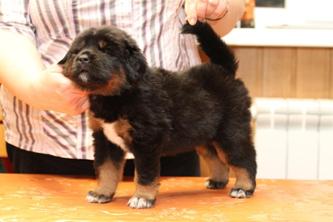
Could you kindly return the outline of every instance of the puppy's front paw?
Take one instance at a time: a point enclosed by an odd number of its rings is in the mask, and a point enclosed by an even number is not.
[[[128,202],[128,206],[132,208],[142,209],[145,208],[150,208],[154,206],[155,202],[156,199],[150,200],[152,199],[145,199],[147,198],[133,196]]]
[[[221,189],[226,188],[224,187],[228,184],[228,180],[226,181],[217,181],[210,179],[208,179],[205,184],[206,186],[206,188],[211,189]]]
[[[106,203],[111,201],[114,195],[114,194],[109,195],[109,196],[101,194],[99,194],[93,191],[89,191],[86,198],[88,202],[93,203]]]
[[[252,196],[254,191],[252,190],[246,190],[239,188],[234,188],[230,191],[229,195],[234,198],[248,198]]]

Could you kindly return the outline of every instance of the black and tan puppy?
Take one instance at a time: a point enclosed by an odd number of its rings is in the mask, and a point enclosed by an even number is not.
[[[248,92],[242,81],[235,78],[237,64],[233,54],[227,46],[206,23],[198,23],[194,26],[185,25],[182,33],[191,33],[196,35],[202,48],[210,58],[211,63],[193,67],[183,72],[176,73],[161,69],[148,67],[145,59],[134,40],[124,32],[116,28],[106,27],[92,28],[84,32],[77,37],[65,58],[59,63],[64,65],[65,75],[81,88],[90,92],[91,117],[90,124],[94,132],[95,164],[98,177],[98,187],[88,193],[88,201],[100,203],[111,201],[122,175],[126,152],[132,152],[135,158],[135,173],[136,191],[127,204],[133,208],[149,208],[153,206],[158,192],[160,167],[160,156],[188,151],[195,148],[206,161],[211,173],[206,188],[213,189],[224,188],[228,182],[229,166],[234,170],[236,181],[229,195],[233,197],[242,198],[252,196],[256,185],[255,179],[256,173],[255,151],[251,138],[250,120],[251,116],[249,111],[250,103]]]

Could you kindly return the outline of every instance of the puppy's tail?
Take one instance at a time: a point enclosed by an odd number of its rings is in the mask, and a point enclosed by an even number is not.
[[[233,52],[231,50],[226,44],[214,31],[207,23],[201,22],[198,21],[195,25],[191,25],[187,22],[182,28],[182,33],[185,34],[187,33],[196,35],[198,41],[202,49],[210,59],[211,63],[223,66],[223,68],[227,70],[228,73],[234,76],[238,67],[238,62],[237,62]]]

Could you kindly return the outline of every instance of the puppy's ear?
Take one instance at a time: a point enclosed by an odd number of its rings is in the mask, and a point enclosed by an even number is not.
[[[131,73],[129,73],[132,80],[136,80],[140,78],[146,71],[147,67],[147,63],[145,58],[138,46],[136,45],[135,41],[131,39],[127,39],[126,43],[125,43],[127,58],[127,64],[128,68]]]
[[[69,53],[66,53],[66,54],[63,59],[61,59],[58,63],[58,65],[64,65],[67,61],[69,57]]]

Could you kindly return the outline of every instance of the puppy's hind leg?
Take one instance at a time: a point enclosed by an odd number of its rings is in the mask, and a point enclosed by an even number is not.
[[[255,159],[255,151],[253,146],[250,141],[237,141],[237,143],[235,139],[235,141],[224,143],[220,147],[219,143],[215,143],[215,147],[220,157],[225,158],[228,162],[228,163],[232,170],[235,174],[236,179],[234,187],[231,189],[230,194],[231,197],[239,198],[243,198],[252,196],[256,186],[256,171],[257,167]]]
[[[234,185],[229,194],[231,197],[238,198],[243,198],[252,196],[256,186],[256,180],[255,182],[256,173],[256,169],[255,154],[253,146],[251,144],[245,145],[247,146],[246,151],[236,150],[232,148],[227,150],[222,148],[218,143],[215,143],[215,146],[218,153],[219,158],[227,159],[228,163],[235,175],[236,180]]]
[[[196,147],[197,153],[203,158],[207,165],[209,170],[210,176],[208,180],[206,182],[206,187],[209,189],[222,189],[226,186],[228,182],[228,178],[229,170],[227,164],[219,158],[218,157],[217,152],[212,145],[205,145],[207,146],[202,146]]]
[[[104,131],[98,131],[93,134],[94,138],[95,152],[95,168],[98,179],[98,184],[94,191],[89,191],[87,195],[87,201],[93,203],[105,203],[111,201],[115,193],[117,186],[119,182],[122,178],[123,173],[123,169],[125,161],[124,157],[125,155],[124,151],[114,144],[108,141],[103,132]]]
[[[235,174],[236,179],[235,184],[230,193],[230,197],[241,198],[250,197],[254,192],[256,185],[256,171],[257,167],[256,162],[256,154],[254,146],[252,142],[250,128],[249,124],[244,124],[245,120],[242,124],[237,124],[237,121],[232,123],[232,125],[225,125],[222,132],[220,136],[216,138],[216,142],[214,144],[220,158],[226,159],[228,163],[232,170]]]

